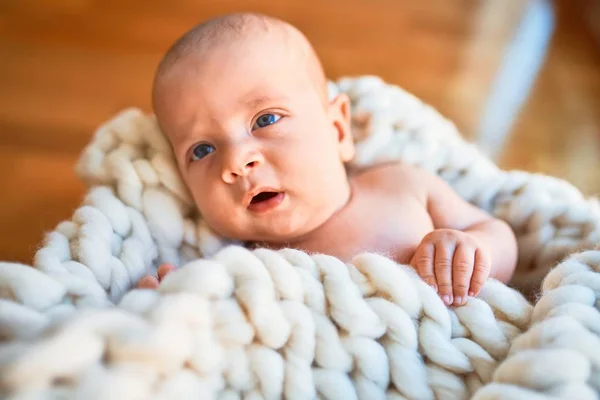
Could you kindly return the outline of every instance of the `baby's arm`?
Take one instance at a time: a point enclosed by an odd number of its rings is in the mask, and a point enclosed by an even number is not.
[[[509,281],[516,267],[517,255],[517,246],[515,236],[508,224],[492,216],[462,199],[447,183],[437,176],[429,174],[424,171],[415,170],[416,182],[425,186],[427,210],[436,229],[424,238],[411,262],[418,270],[420,275],[429,283],[437,286],[440,297],[449,296],[448,304],[464,304],[467,295],[474,296],[478,294],[489,275],[505,283]]]

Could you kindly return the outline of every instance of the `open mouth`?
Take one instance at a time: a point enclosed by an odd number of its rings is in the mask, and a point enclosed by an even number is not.
[[[261,213],[267,212],[274,209],[279,206],[285,197],[284,192],[265,191],[259,193],[252,198],[247,208],[252,212]]]
[[[279,194],[278,192],[261,192],[253,197],[250,204],[254,204],[269,200],[273,198]]]

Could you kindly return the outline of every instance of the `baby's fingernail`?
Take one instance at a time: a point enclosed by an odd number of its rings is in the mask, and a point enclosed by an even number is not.
[[[458,296],[456,297],[455,298],[455,303],[458,305],[462,305],[463,300],[462,296]]]
[[[451,304],[450,297],[451,296],[446,295],[442,296],[442,298],[443,302],[447,305],[450,305]]]
[[[471,297],[474,297],[475,295],[476,294],[472,291],[471,291],[467,294]]]

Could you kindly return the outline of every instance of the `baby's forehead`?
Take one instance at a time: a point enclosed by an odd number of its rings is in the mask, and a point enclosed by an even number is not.
[[[175,69],[164,88],[178,91],[182,90],[190,94],[210,93],[217,98],[227,98],[239,105],[255,106],[277,100],[284,101],[290,98],[303,96],[303,87],[322,84],[323,80],[311,65],[299,47],[284,46],[274,41],[257,39],[254,43],[245,42],[241,45],[226,46],[198,56],[192,54]]]

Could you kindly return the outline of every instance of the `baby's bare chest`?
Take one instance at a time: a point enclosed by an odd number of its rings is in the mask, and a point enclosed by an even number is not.
[[[432,223],[425,206],[414,197],[409,194],[403,195],[391,195],[368,193],[357,193],[353,203],[325,225],[318,234],[313,238],[310,250],[331,254],[348,261],[355,255],[364,252],[375,252],[384,254],[402,263],[407,263],[423,237],[433,229]]]

